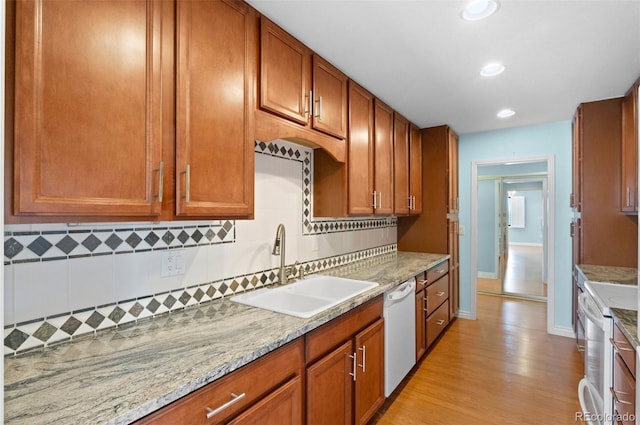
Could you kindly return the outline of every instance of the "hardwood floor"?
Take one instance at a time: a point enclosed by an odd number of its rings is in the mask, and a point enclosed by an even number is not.
[[[533,297],[547,298],[547,285],[543,282],[542,269],[542,247],[533,246],[509,245],[508,256],[505,273],[504,282],[504,293]],[[477,278],[478,291],[494,293],[501,293],[500,283],[500,279],[495,279]]]
[[[394,393],[370,424],[390,425],[443,424],[447,425],[520,424],[577,424],[576,412],[580,412],[577,391],[578,382],[583,375],[583,364],[573,339],[546,334],[546,303],[478,294],[478,320],[456,319],[435,346]]]

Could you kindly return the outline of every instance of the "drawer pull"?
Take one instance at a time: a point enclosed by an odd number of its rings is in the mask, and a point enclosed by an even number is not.
[[[445,320],[441,319],[439,320],[435,323],[439,326],[443,325],[445,322]]]
[[[439,297],[442,297],[445,293],[446,292],[442,291],[435,294]]]
[[[634,351],[634,350],[630,348],[622,347],[619,344],[622,342],[616,341],[612,338],[609,338],[610,341],[614,348],[616,352],[625,351]]]
[[[243,394],[237,395],[231,392],[232,399],[229,401],[220,406],[215,409],[206,408],[207,412],[206,418],[209,419],[217,414],[222,411],[228,408],[234,404],[238,402],[246,396],[246,393],[241,393]]]
[[[439,274],[442,274],[446,271],[443,269],[438,269],[435,271]]]
[[[162,203],[163,199],[163,184],[164,164],[162,160],[159,165],[158,174],[158,190],[157,199],[159,203]]]
[[[619,399],[617,393],[614,389],[615,388],[610,387],[610,391],[613,397],[615,403],[616,402],[617,403],[630,405],[634,403],[628,401],[622,400]],[[626,393],[621,392],[621,394],[624,394],[629,395]]]
[[[580,344],[577,344],[577,351],[581,353],[584,352],[585,352],[585,346]]]

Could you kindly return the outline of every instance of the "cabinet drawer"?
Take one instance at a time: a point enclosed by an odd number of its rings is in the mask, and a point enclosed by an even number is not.
[[[140,420],[135,424],[173,425],[177,424],[206,425],[225,423],[231,418],[266,396],[284,382],[296,376],[301,376],[303,365],[303,338],[299,339],[271,353],[264,356],[228,375],[194,392],[156,412]],[[232,394],[239,396],[245,395],[237,401],[210,418],[207,418],[208,409],[215,409],[226,404],[235,398]]]
[[[614,364],[613,366],[614,372],[612,393],[614,400],[614,408],[620,415],[619,422],[624,424],[629,423],[636,423],[624,420],[631,418],[635,415],[635,380],[627,368],[621,356],[617,353],[614,357]]]
[[[636,375],[636,359],[635,350],[626,337],[619,328],[617,323],[614,323],[613,341],[614,351],[619,354],[629,370],[635,379]]]
[[[416,282],[416,293],[420,292],[422,290],[426,287],[428,281],[427,279],[427,275],[426,271],[415,276]]]
[[[306,362],[310,363],[348,339],[365,327],[382,317],[383,311],[383,300],[381,295],[331,321],[306,335]]]
[[[433,342],[442,332],[445,329],[449,322],[449,304],[448,299],[433,313],[427,318],[427,347],[429,347]]]
[[[438,307],[448,299],[449,291],[449,279],[445,278],[439,280],[435,283],[430,285],[426,288],[427,306],[427,315],[429,315],[434,312],[435,312]]]
[[[448,273],[449,269],[449,261],[447,260],[433,267],[427,271],[427,283],[428,285],[433,283],[439,279],[443,276]]]

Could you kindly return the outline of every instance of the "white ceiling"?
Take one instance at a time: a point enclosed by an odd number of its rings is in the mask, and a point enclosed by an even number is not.
[[[247,0],[257,9],[420,127],[448,124],[459,134],[470,133],[571,119],[578,103],[621,96],[640,75],[640,0],[578,1],[502,0],[497,13],[482,21],[468,22],[460,19],[460,13],[466,2],[449,0],[432,1],[300,0]],[[480,67],[491,61],[503,61],[508,69],[500,76],[488,78],[479,76]],[[507,107],[516,110],[516,115],[507,119],[496,119],[497,111]]]

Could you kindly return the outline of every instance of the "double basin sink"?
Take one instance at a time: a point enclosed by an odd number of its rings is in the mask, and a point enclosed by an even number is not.
[[[308,318],[313,316],[378,286],[378,283],[323,275],[314,275],[290,284],[260,289],[232,297],[231,300],[243,304],[301,318]]]

